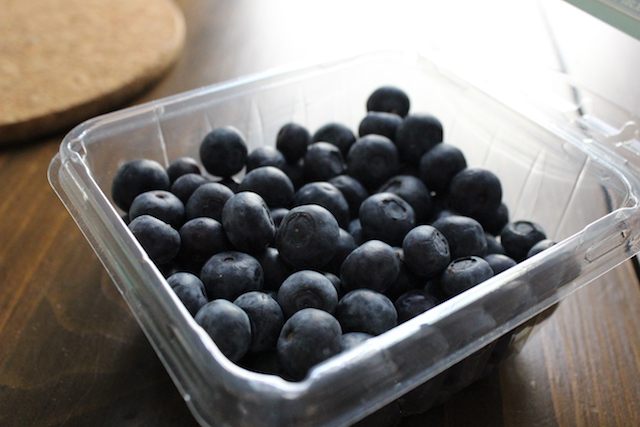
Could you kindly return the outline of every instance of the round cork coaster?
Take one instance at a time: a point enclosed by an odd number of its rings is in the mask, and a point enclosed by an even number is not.
[[[49,0],[1,1],[2,11],[0,17],[0,145],[21,143],[54,133],[66,131],[84,120],[119,107],[149,87],[174,63],[182,49],[185,38],[184,16],[173,0]]]

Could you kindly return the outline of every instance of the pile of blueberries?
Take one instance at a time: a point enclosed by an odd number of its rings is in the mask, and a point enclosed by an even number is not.
[[[341,123],[331,122],[312,132],[298,123],[286,123],[279,129],[274,146],[263,146],[249,152],[244,136],[233,126],[220,126],[206,135],[200,145],[199,158],[181,157],[165,167],[149,159],[133,160],[120,167],[112,182],[112,200],[123,212],[130,230],[163,274],[179,299],[229,359],[254,371],[273,373],[294,381],[304,378],[311,367],[373,336],[379,335],[554,244],[537,223],[511,220],[502,198],[501,182],[495,174],[483,168],[469,167],[461,150],[445,142],[442,124],[434,115],[411,112],[408,94],[396,87],[383,86],[370,93],[357,133]]]

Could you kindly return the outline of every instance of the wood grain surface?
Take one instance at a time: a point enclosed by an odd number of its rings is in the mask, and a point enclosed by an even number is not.
[[[21,147],[5,147],[0,150],[0,336],[0,426],[193,426],[197,424],[103,267],[48,184],[45,172],[62,139],[61,135]],[[537,329],[518,356],[506,361],[498,371],[464,390],[449,401],[429,412],[403,419],[402,426],[634,426],[640,424],[640,287],[631,262],[626,262],[565,299],[551,317]],[[299,31],[301,22],[286,25],[291,16],[284,13],[294,3],[283,1],[266,2],[271,8],[248,1],[180,0],[187,24],[187,46],[172,71],[152,90],[136,100],[136,104],[289,62],[327,53],[333,45],[324,45],[322,39],[295,32],[302,40],[292,40],[287,28]],[[306,45],[307,51],[296,55],[301,44]],[[316,30],[321,24],[313,23],[308,30]],[[305,13],[296,19],[311,19]]]

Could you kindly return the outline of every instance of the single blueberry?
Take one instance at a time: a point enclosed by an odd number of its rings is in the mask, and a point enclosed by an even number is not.
[[[197,160],[191,157],[180,157],[170,163],[166,170],[172,184],[181,176],[190,173],[197,174],[201,174],[201,170]]]
[[[232,361],[235,362],[242,358],[249,350],[251,342],[251,326],[249,316],[239,307],[228,300],[220,299],[210,301],[206,304],[196,313],[195,318],[196,322],[206,331],[223,354]]]
[[[335,316],[340,323],[344,332],[364,332],[373,335],[379,335],[397,326],[397,312],[393,303],[389,298],[378,292],[368,289],[356,289],[345,294],[339,301],[336,309]]]
[[[486,235],[480,224],[477,220],[466,216],[456,215],[450,215],[441,218],[432,223],[432,226],[439,230],[445,237],[449,245],[452,260],[461,257],[473,255],[482,257],[486,255],[487,247]]]
[[[420,160],[419,167],[419,176],[429,189],[437,194],[444,195],[448,192],[451,181],[456,174],[467,167],[466,159],[462,151],[458,148],[452,145],[445,143],[441,143],[434,146],[424,153]]]
[[[343,156],[347,156],[346,155],[356,139],[354,133],[346,126],[340,123],[331,122],[320,127],[312,136],[312,142],[327,142],[332,144],[339,148]]]
[[[249,172],[257,168],[265,166],[270,166],[282,169],[286,163],[286,160],[283,154],[274,147],[270,146],[260,146],[251,151],[248,155],[246,161],[246,167],[245,172]]]
[[[250,351],[255,352],[265,352],[275,348],[281,330],[284,323],[284,316],[281,308],[274,298],[261,291],[250,291],[241,295],[234,300],[234,303],[246,312],[250,320],[252,336],[251,337]]]
[[[539,241],[531,247],[527,254],[527,258],[529,258],[547,249],[556,244],[556,242],[550,239],[545,238]]]
[[[415,290],[410,290],[398,297],[394,304],[396,308],[398,316],[398,324],[403,323],[420,314],[434,307],[438,304],[437,298],[425,290],[419,289],[413,289]]]
[[[286,208],[290,207],[293,201],[294,193],[294,187],[289,177],[280,169],[273,166],[261,166],[250,171],[245,175],[240,184],[238,191],[251,191],[260,195],[271,209],[283,207]]]
[[[368,339],[373,335],[362,332],[347,332],[342,334],[341,339],[341,351],[343,352],[351,349],[359,345]]]
[[[294,272],[293,268],[282,259],[277,248],[273,247],[268,247],[263,250],[255,253],[253,255],[259,262],[263,268],[264,278],[264,283],[263,290],[268,291],[277,291],[285,279]]]
[[[262,197],[256,193],[251,191],[241,191],[230,198],[225,204],[222,210],[222,215],[221,222],[229,240],[237,250],[250,253],[259,251],[264,249],[274,240],[276,233],[276,227],[271,216],[270,210]]]
[[[306,152],[308,146],[311,142],[311,136],[308,130],[303,126],[296,123],[287,123],[280,128],[276,138],[276,147],[285,157],[288,163],[294,163],[301,159]]]
[[[388,138],[380,135],[370,134],[360,138],[353,144],[346,157],[347,170],[347,174],[357,180],[369,191],[373,191],[397,173],[400,167],[398,150],[394,143]]]
[[[243,293],[254,290],[262,290],[264,281],[264,275],[262,267],[256,259],[248,254],[236,251],[227,251],[213,255],[204,265],[199,275],[205,286],[207,294],[210,299],[214,299],[223,298],[232,301]]]
[[[285,215],[289,212],[288,208],[279,207],[281,208],[271,208],[270,210],[272,218],[277,228],[280,224]]]
[[[376,111],[392,113],[404,117],[408,114],[410,107],[410,100],[405,91],[395,86],[385,85],[374,90],[367,99],[366,104],[366,111]]]
[[[505,250],[507,255],[514,259],[517,263],[526,258],[529,251],[535,244],[542,240],[546,239],[546,234],[540,225],[531,221],[518,220],[507,224],[500,233],[500,240]]]
[[[321,142],[315,142],[309,145],[304,157],[303,165],[304,177],[307,182],[320,181],[326,181],[336,176],[343,174],[345,169],[345,164],[343,155],[339,148],[332,143],[319,141]]]
[[[476,215],[476,218],[480,223],[485,231],[493,235],[499,235],[504,227],[509,221],[509,211],[507,205],[501,202],[496,210],[488,213],[480,213]]]
[[[359,209],[362,202],[370,195],[366,188],[358,181],[349,175],[344,174],[331,178],[328,182],[336,187],[343,195],[348,203],[350,216],[351,220],[355,218],[359,215]]]
[[[493,271],[489,263],[482,258],[475,256],[469,256],[456,259],[449,264],[442,274],[440,280],[440,284],[443,290],[448,297],[452,297],[465,291],[481,283],[490,278],[494,275]]]
[[[169,224],[174,228],[179,229],[185,221],[185,207],[183,203],[179,198],[169,191],[165,190],[152,190],[139,194],[132,202],[129,211],[130,221],[141,215],[147,214],[155,217]]]
[[[116,206],[127,212],[132,202],[136,196],[146,191],[153,190],[170,190],[170,179],[164,167],[157,162],[149,159],[136,159],[122,165],[117,171],[112,181],[111,190],[112,199]]]
[[[449,204],[452,209],[462,215],[469,216],[475,218],[486,218],[491,215],[496,213],[499,208],[502,201],[502,189],[500,180],[494,173],[486,169],[480,168],[466,168],[455,175],[451,181],[449,189]]]
[[[406,233],[410,230],[415,227],[416,223],[414,210],[406,201],[396,194],[386,192],[373,194],[363,201],[360,207],[359,216],[364,239],[376,239],[381,240],[393,246],[401,246]]]
[[[244,137],[239,130],[231,126],[222,126],[213,130],[206,135],[201,144],[199,152],[201,161],[206,171],[215,176],[222,177],[230,177],[241,171],[245,167],[248,151],[246,142]]]
[[[389,288],[396,280],[400,269],[400,262],[394,249],[389,245],[379,240],[369,240],[356,248],[347,256],[342,264],[340,271],[340,277],[343,287],[347,292],[355,289],[366,288],[374,290],[378,292],[383,292]]]
[[[292,266],[298,269],[311,268],[321,268],[333,258],[337,249],[340,228],[333,214],[320,205],[311,204],[293,207],[283,219],[277,231],[276,238],[276,246],[282,258]]]
[[[194,274],[187,272],[177,272],[167,277],[167,282],[192,316],[195,316],[202,306],[204,306],[208,301],[204,285],[200,279]]]
[[[201,185],[211,182],[211,180],[203,175],[192,173],[188,173],[183,175],[182,175],[175,180],[171,186],[170,191],[178,197],[183,203],[185,207],[189,199],[195,190]]]
[[[376,134],[384,136],[393,141],[395,138],[396,131],[402,122],[402,117],[396,114],[386,112],[370,111],[361,121],[359,125],[358,133],[360,137],[371,134]]]
[[[312,204],[320,205],[330,211],[336,219],[341,228],[347,228],[350,220],[349,206],[343,194],[333,185],[325,181],[319,181],[306,184],[296,191],[293,197],[293,205],[296,206]]]
[[[451,260],[451,254],[448,241],[444,235],[436,228],[430,225],[421,225],[414,228],[407,233],[402,243],[402,247],[405,261],[408,266],[415,274],[426,279],[439,275],[447,266]]]
[[[304,308],[317,308],[332,313],[334,312],[338,302],[338,294],[336,289],[330,280],[323,274],[319,272],[311,270],[300,270],[290,275],[282,284],[278,290],[277,295],[277,300],[281,307],[286,318],[290,317],[296,312]]]
[[[199,217],[187,221],[179,230],[181,241],[180,249],[177,258],[185,269],[198,274],[206,261],[212,256],[218,253],[231,250],[232,246],[228,239],[221,223],[218,221],[208,217]]]
[[[435,116],[427,114],[413,114],[406,116],[396,132],[395,143],[397,145],[401,160],[407,164],[418,165],[423,155],[438,144],[443,141],[443,128],[441,123]]]
[[[195,189],[185,205],[186,217],[187,220],[199,217],[210,217],[220,222],[222,218],[222,210],[225,204],[235,193],[227,186],[217,182],[211,182],[200,185]]]
[[[503,254],[488,254],[483,258],[488,262],[491,267],[495,276],[498,274],[517,264],[513,259]]]
[[[147,253],[149,257],[155,264],[160,265],[167,263],[175,258],[180,248],[181,243],[178,231],[163,221],[150,215],[141,215],[131,221],[128,226],[131,231],[140,244]]]
[[[399,196],[409,204],[413,208],[416,222],[419,223],[426,221],[431,212],[431,195],[429,189],[420,179],[415,176],[409,175],[396,175],[384,183],[378,190],[379,193],[386,192],[392,193]]]
[[[331,314],[323,310],[312,308],[307,308],[298,311],[286,321],[282,329],[277,342],[277,351],[280,363],[286,375],[295,380],[302,380],[311,368],[335,355],[340,352],[342,331],[340,324]]]
[[[341,228],[339,232],[339,238],[335,254],[329,263],[324,266],[324,271],[339,275],[340,273],[341,265],[349,254],[358,247],[352,235],[347,231]]]

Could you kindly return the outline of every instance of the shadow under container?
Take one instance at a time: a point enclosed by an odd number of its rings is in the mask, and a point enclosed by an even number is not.
[[[275,70],[210,86],[101,116],[81,124],[66,136],[49,168],[49,180],[114,281],[194,415],[202,425],[254,426],[346,426],[395,401],[406,414],[424,411],[485,374],[502,359],[523,346],[536,320],[549,315],[562,298],[638,253],[639,135],[633,117],[583,88],[578,89],[564,76],[556,76],[562,83],[552,97],[542,97],[532,86],[499,90],[488,81],[475,81],[444,59],[403,52],[376,52],[323,64]],[[297,122],[312,131],[329,122],[341,122],[355,131],[364,115],[367,96],[381,85],[395,85],[405,90],[411,98],[411,112],[434,114],[443,124],[445,141],[462,149],[469,165],[491,169],[501,180],[511,220],[526,219],[539,223],[557,244],[541,253],[377,337],[317,365],[303,381],[291,382],[276,376],[247,371],[228,360],[193,319],[129,231],[110,198],[110,182],[120,165],[138,158],[154,159],[165,166],[180,156],[198,157],[199,145],[206,134],[218,126],[233,125],[245,135],[250,150],[263,145],[274,145],[278,129],[287,122]]]

